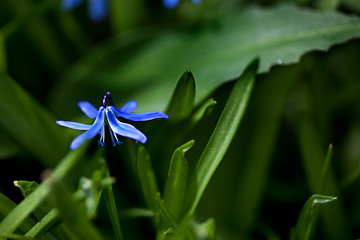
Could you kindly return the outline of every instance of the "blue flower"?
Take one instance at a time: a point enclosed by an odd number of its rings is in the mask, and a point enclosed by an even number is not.
[[[84,143],[88,139],[95,137],[99,132],[100,136],[99,145],[104,146],[105,144],[105,116],[106,116],[109,126],[110,135],[114,146],[121,143],[118,139],[118,135],[134,139],[144,144],[147,140],[147,137],[140,131],[130,124],[121,122],[116,118],[118,117],[134,121],[146,121],[161,118],[169,118],[166,114],[159,112],[132,113],[137,107],[137,103],[134,101],[130,101],[119,109],[116,108],[114,103],[111,98],[109,92],[107,92],[104,97],[102,106],[97,110],[91,103],[84,101],[79,102],[78,104],[81,110],[90,118],[95,120],[93,124],[89,125],[75,122],[65,121],[56,121],[56,124],[78,130],[86,130],[86,131],[74,139],[70,145],[70,149],[74,150]],[[106,105],[106,100],[109,100],[110,105]]]
[[[99,22],[105,19],[108,9],[108,0],[88,0],[88,11],[90,19],[95,22]],[[84,0],[62,0],[60,7],[62,10],[67,11],[71,10],[78,6]]]
[[[180,0],[163,0],[163,4],[166,8],[171,9],[175,8],[178,4]],[[191,2],[195,4],[198,4],[202,1],[200,0],[191,0]]]

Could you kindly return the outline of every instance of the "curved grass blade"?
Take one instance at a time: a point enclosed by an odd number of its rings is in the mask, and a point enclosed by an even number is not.
[[[338,196],[340,194],[340,190],[338,184],[334,175],[327,163],[323,164],[325,158],[321,139],[317,128],[307,112],[304,112],[300,122],[298,137],[304,170],[306,179],[310,189],[313,193],[317,193],[319,189],[328,195]],[[327,239],[343,239],[350,238],[349,233],[349,226],[348,221],[350,220],[346,217],[344,204],[341,199],[335,203],[334,206],[326,211],[321,212],[321,219],[324,224],[324,226]],[[326,177],[326,181],[321,178]],[[337,219],[336,223],[333,219]]]
[[[0,194],[0,219],[2,219],[8,215],[16,206],[17,205],[13,202],[11,200],[1,193]],[[32,219],[28,217],[26,218],[25,218],[23,222],[19,225],[19,229],[21,233],[26,233],[31,227],[35,225],[36,222]]]
[[[206,187],[225,154],[232,140],[241,121],[251,94],[259,64],[258,58],[251,63],[239,78],[235,84],[218,122],[209,140],[207,145],[200,158],[197,164],[193,175],[190,179],[188,187],[189,189],[185,204],[185,216],[192,216],[194,213],[200,199],[204,192]]]
[[[302,209],[300,214],[295,228],[292,233],[291,238],[291,240],[305,240],[309,239],[311,232],[313,224],[316,218],[318,213],[318,209],[319,205],[326,203],[329,203],[337,199],[336,197],[314,194],[307,201]]]
[[[85,145],[78,149],[69,153],[60,163],[57,168],[53,171],[51,176],[38,186],[36,190],[33,192],[19,204],[1,221],[0,226],[0,232],[5,235],[12,234],[21,224],[27,217],[32,212],[49,196],[52,190],[54,181],[59,181],[65,178],[68,174],[80,160],[83,155],[86,148]]]

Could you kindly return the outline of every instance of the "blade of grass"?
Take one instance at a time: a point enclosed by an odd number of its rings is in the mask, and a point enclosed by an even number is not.
[[[325,159],[319,133],[314,123],[305,111],[300,121],[299,131],[298,135],[303,164],[306,178],[311,191],[315,193],[321,188],[323,188],[323,192],[329,195],[338,196],[340,192],[334,176],[330,168],[326,170],[327,172],[326,185],[320,186],[321,182],[326,180],[321,180],[324,170],[324,159]],[[348,219],[346,218],[343,203],[341,199],[335,203],[332,208],[321,212],[322,222],[323,223],[327,239],[336,239],[349,238]]]
[[[136,171],[137,175],[143,195],[147,204],[150,208],[152,210],[156,213],[158,212],[158,205],[156,201],[156,197],[158,192],[159,192],[154,171],[153,171],[150,159],[150,157],[147,152],[144,146],[140,144],[137,144],[136,165]]]
[[[174,218],[167,207],[165,205],[163,201],[160,196],[160,193],[158,193],[156,199],[156,201],[159,207],[160,211],[163,215],[166,220],[173,230],[175,230],[177,229],[177,225],[174,219]]]
[[[296,66],[288,66],[290,67],[273,69],[272,73],[265,77],[259,85],[252,98],[252,109],[256,109],[250,113],[250,120],[253,126],[253,130],[249,135],[247,142],[249,146],[245,150],[245,162],[237,183],[236,191],[236,210],[234,213],[238,225],[242,232],[248,232],[254,225],[260,209],[267,182],[269,170],[271,163],[272,155],[275,145],[284,109],[286,105],[289,91],[292,85],[299,73],[299,68]],[[238,151],[232,154],[240,154]]]
[[[0,194],[0,219],[2,219],[8,215],[16,206],[16,204],[4,195],[1,192]],[[26,233],[31,227],[35,225],[36,222],[32,219],[28,217],[26,218],[25,218],[23,222],[19,225],[19,229],[21,233]]]
[[[47,179],[32,193],[19,204],[1,221],[0,226],[0,232],[5,235],[13,233],[16,229],[26,218],[32,212],[49,196],[52,190],[52,186],[54,181],[58,181],[64,179],[71,169],[79,162],[85,151],[86,147],[85,145],[76,150],[72,151],[62,160],[58,166],[53,172],[51,176]]]
[[[194,173],[189,182],[189,193],[185,203],[185,216],[192,216],[204,192],[206,187],[225,154],[234,136],[243,116],[254,85],[255,77],[258,69],[259,61],[255,59],[247,68],[236,82],[225,107],[207,145],[200,158],[196,166]]]
[[[163,198],[164,204],[172,216],[176,222],[179,218],[183,205],[186,189],[188,178],[188,174],[189,168],[185,154],[194,144],[194,139],[177,148],[174,152],[172,156],[166,181]],[[167,235],[163,235],[169,227],[169,224],[162,219],[161,220],[158,229],[157,235],[157,239],[162,239]]]
[[[40,238],[41,237],[53,227],[59,223],[60,222],[58,210],[56,209],[52,209],[49,213],[44,216],[40,221],[25,234],[26,237],[36,238]]]
[[[35,238],[27,237],[21,236],[23,235],[14,234],[10,234],[6,235],[0,234],[0,238],[12,239],[19,240],[36,240]]]
[[[310,237],[311,232],[313,224],[317,216],[318,212],[318,208],[320,204],[328,203],[333,201],[337,199],[336,197],[314,194],[307,201],[302,209],[297,222],[295,229],[292,233],[291,238],[291,240],[308,240]]]
[[[171,159],[168,175],[165,186],[163,199],[165,205],[170,212],[176,221],[178,219],[182,208],[186,190],[189,166],[186,159],[185,154],[194,144],[194,139],[181,146],[175,150]]]
[[[115,233],[115,239],[118,240],[124,240],[123,236],[120,223],[117,209],[113,191],[112,186],[113,185],[108,185],[104,190],[104,195],[105,201],[113,228]],[[105,174],[105,178],[110,178],[110,173],[108,167],[106,166]]]
[[[29,95],[27,93],[23,88],[7,75],[0,72],[0,123],[15,140],[33,154],[47,167],[54,167],[66,153],[68,147],[64,131],[57,126],[53,117]]]
[[[324,192],[328,175],[330,174],[330,166],[332,158],[333,152],[333,147],[331,143],[328,148],[326,156],[320,179],[319,187],[317,192],[320,194],[324,194]]]
[[[4,37],[2,32],[0,30],[0,71],[5,72],[6,72],[7,66],[6,54],[5,41]]]

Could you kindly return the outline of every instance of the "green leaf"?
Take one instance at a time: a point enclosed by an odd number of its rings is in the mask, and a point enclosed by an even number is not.
[[[126,35],[115,39],[89,55],[64,76],[51,94],[54,112],[64,110],[61,114],[65,116],[69,111],[63,107],[73,105],[80,99],[94,99],[94,96],[102,96],[105,89],[111,89],[116,102],[127,102],[122,98],[133,99],[139,102],[139,111],[158,110],[165,109],[168,99],[170,99],[173,87],[180,73],[187,69],[191,70],[196,79],[197,89],[197,102],[202,99],[221,84],[237,77],[251,60],[258,56],[261,63],[259,69],[260,73],[267,72],[273,65],[288,64],[298,62],[301,56],[307,52],[317,50],[326,50],[330,47],[356,37],[360,37],[360,21],[358,17],[345,15],[333,12],[319,12],[287,4],[268,8],[263,8],[256,6],[234,9],[234,13],[222,19],[216,19],[216,25],[205,27],[192,35],[181,32],[163,32],[142,45],[136,45],[134,40]],[[117,53],[124,51],[128,54],[121,56]],[[142,34],[136,31],[137,36]]]
[[[169,116],[171,120],[180,120],[186,118],[190,114],[193,109],[195,97],[195,82],[194,77],[190,71],[186,71],[180,78],[177,84],[166,112]]]
[[[315,124],[309,115],[309,111],[305,111],[300,118],[298,137],[302,159],[302,161],[304,168],[306,180],[312,193],[316,193],[319,189],[328,195],[334,195],[336,196],[340,194],[340,190],[335,177],[329,166],[325,166],[330,163],[324,163],[325,159],[321,136]],[[335,239],[346,237],[344,238],[350,238],[349,233],[349,229],[348,219],[345,213],[345,207],[343,202],[340,199],[332,208],[327,210],[328,211],[321,212],[321,219],[324,223],[324,226],[328,235]],[[337,219],[336,224],[332,219]],[[328,161],[330,160],[328,156]]]
[[[154,212],[148,209],[138,208],[132,208],[124,210],[123,209],[120,213],[120,216],[123,218],[131,218],[148,217],[153,217],[155,216]]]
[[[0,194],[0,219],[2,219],[6,217],[16,206],[17,205],[13,202],[11,200],[1,193]],[[19,225],[19,229],[21,233],[26,233],[34,224],[35,226],[35,221],[32,219],[28,217],[26,218],[25,218],[23,222]]]
[[[327,178],[330,173],[330,168],[333,152],[333,147],[331,143],[328,148],[324,163],[323,169],[322,170],[320,179],[319,188],[317,192],[320,194],[324,194],[325,186],[326,186]]]
[[[29,215],[32,212],[49,196],[52,190],[54,181],[59,181],[65,178],[71,169],[76,165],[83,155],[86,145],[84,145],[76,150],[72,151],[62,160],[58,166],[52,173],[50,177],[37,187],[37,189],[28,196],[19,204],[1,221],[0,226],[0,232],[5,235],[12,234],[21,224]]]
[[[5,41],[2,31],[0,31],[0,71],[5,72],[6,72],[7,66],[6,54]]]
[[[21,240],[36,240],[35,238],[23,236],[16,234],[10,234],[6,235],[0,234],[0,238],[12,239]]]
[[[56,125],[55,120],[50,114],[37,103],[12,79],[6,75],[0,72],[0,123],[15,140],[41,160],[44,165],[48,167],[54,167],[65,154],[68,148],[64,131],[60,127]]]
[[[258,69],[259,61],[255,60],[250,64],[239,78],[235,84],[219,120],[197,164],[194,172],[188,184],[189,188],[185,204],[185,216],[192,216],[194,213],[200,199],[204,192],[206,187],[218,166],[221,162],[232,140],[241,121],[248,103],[252,90],[255,81],[255,77]]]
[[[115,234],[115,238],[116,240],[120,240],[124,239],[123,236],[121,228],[115,199],[112,186],[110,183],[104,190],[104,196],[106,204],[110,218]],[[110,178],[110,173],[108,168],[106,165],[105,174],[106,178]]]
[[[34,237],[40,238],[38,237],[43,237],[43,235],[55,226],[60,222],[59,218],[59,214],[57,209],[53,209],[47,213],[41,220],[28,231],[25,235],[27,237],[31,237],[36,238]]]
[[[101,240],[103,239],[101,235],[98,231],[88,219],[85,209],[81,207],[80,203],[74,201],[70,192],[61,182],[56,182],[53,186],[53,190],[55,203],[58,210],[61,218],[74,235],[81,239],[94,240]]]
[[[194,143],[194,140],[191,140],[176,149],[173,154],[171,160],[167,178],[164,191],[163,200],[167,208],[171,213],[175,220],[178,220],[182,208],[185,195],[186,191],[187,181],[188,183],[188,172],[189,166],[185,154],[189,149],[191,149]]]
[[[174,218],[167,207],[166,206],[160,196],[160,193],[158,193],[156,199],[156,201],[160,210],[160,211],[172,229],[172,230],[176,230],[177,228],[177,224],[174,219]]]
[[[271,74],[267,75],[259,85],[253,95],[251,108],[256,110],[251,112],[250,117],[253,131],[249,135],[249,137],[246,142],[250,144],[244,150],[246,162],[237,182],[235,187],[237,199],[236,204],[236,218],[239,223],[239,227],[244,232],[248,232],[256,223],[258,211],[260,211],[261,203],[268,179],[271,163],[272,155],[275,145],[284,110],[290,90],[299,73],[298,67],[293,66],[285,68],[274,69]]]
[[[23,196],[26,197],[36,189],[39,185],[39,184],[34,181],[14,181],[14,185],[19,188]]]
[[[137,144],[136,165],[136,171],[137,175],[143,195],[147,204],[150,208],[152,211],[157,212],[158,208],[157,199],[156,201],[157,195],[158,191],[159,192],[156,180],[155,174],[152,168],[150,157],[146,150],[144,146],[140,144]]]
[[[322,204],[331,202],[337,199],[338,198],[324,195],[313,194],[307,201],[302,209],[297,222],[295,229],[292,234],[293,234],[291,239],[294,240],[305,240],[309,239],[312,227],[318,213],[318,206]]]

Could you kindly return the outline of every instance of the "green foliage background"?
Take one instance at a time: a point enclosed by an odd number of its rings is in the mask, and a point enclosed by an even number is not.
[[[198,5],[182,0],[174,11],[165,9],[159,0],[111,0],[108,16],[104,22],[94,23],[87,19],[86,3],[69,12],[59,11],[60,1],[44,0],[2,0],[0,6],[0,239],[297,239],[360,239],[360,201],[359,187],[360,163],[360,78],[360,5],[358,0],[276,1],[204,0]],[[171,118],[133,124],[149,137],[145,146],[126,138],[123,145],[99,147],[93,139],[74,152],[69,149],[70,141],[80,133],[57,126],[55,120],[69,120],[90,123],[78,109],[77,101],[88,101],[98,107],[106,91],[110,91],[118,107],[130,100],[138,101],[138,112],[165,111]]]

